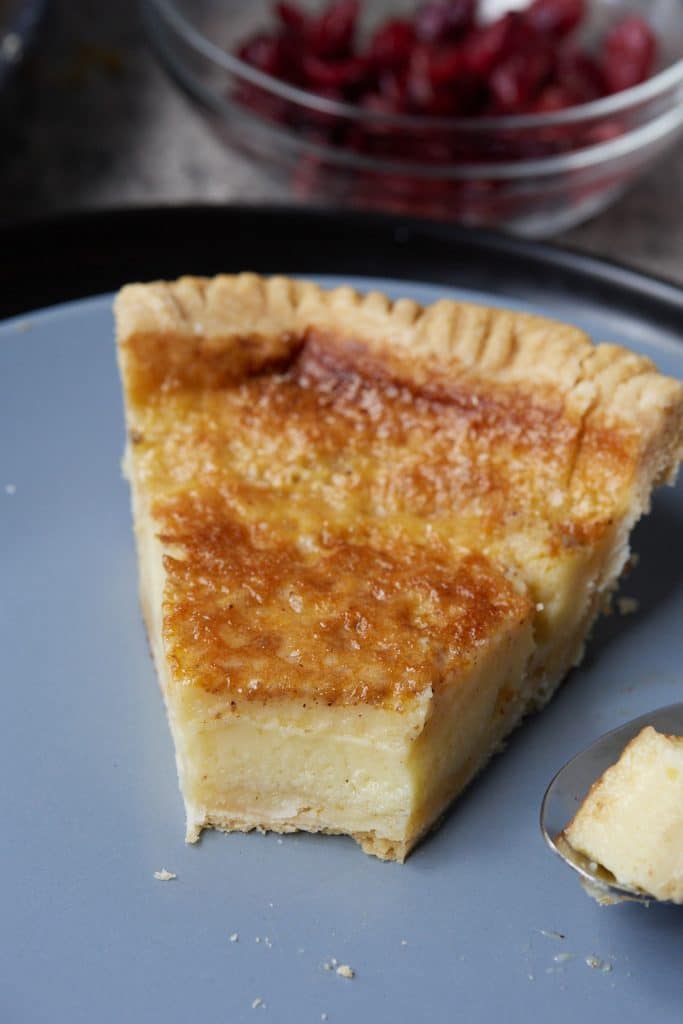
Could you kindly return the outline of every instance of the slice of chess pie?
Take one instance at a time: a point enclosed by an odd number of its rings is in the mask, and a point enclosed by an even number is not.
[[[428,308],[342,287],[327,293],[311,283],[245,274],[124,287],[115,303],[128,435],[125,469],[131,484],[144,614],[172,730],[190,841],[204,829],[345,832],[381,858],[402,860],[527,711],[544,703],[581,655],[587,634],[627,559],[629,530],[648,506],[653,486],[673,477],[683,448],[683,388],[641,357],[612,345],[593,346],[583,331],[538,317],[443,300]]]
[[[607,769],[595,783],[570,824],[564,831],[564,838],[580,853],[610,871],[618,883],[663,900],[683,903],[683,737],[663,734],[647,726],[626,746],[617,762]]]

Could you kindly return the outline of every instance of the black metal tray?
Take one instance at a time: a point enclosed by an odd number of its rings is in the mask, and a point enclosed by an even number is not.
[[[450,285],[548,305],[549,299],[566,310],[568,304],[590,316],[598,312],[629,319],[631,332],[679,334],[683,323],[683,289],[615,264],[549,245],[461,227],[383,215],[274,206],[188,205],[75,213],[48,220],[14,224],[0,229],[0,314],[2,318],[55,303],[114,290],[127,281],[244,270],[271,273],[373,276]]]

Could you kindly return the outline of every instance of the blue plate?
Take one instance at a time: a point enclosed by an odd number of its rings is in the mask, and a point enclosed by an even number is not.
[[[545,1015],[557,1023],[600,1020],[604,1024],[652,1018],[660,1024],[681,1020],[683,913],[674,908],[623,905],[603,910],[585,896],[571,872],[548,853],[538,830],[538,811],[545,787],[558,767],[602,732],[640,713],[681,699],[683,488],[664,489],[634,539],[643,561],[622,588],[641,603],[637,615],[602,620],[585,659],[543,714],[528,720],[453,809],[442,826],[402,867],[366,857],[351,840],[339,837],[206,834],[197,847],[186,847],[172,746],[141,620],[127,489],[119,470],[124,432],[112,333],[111,296],[44,310],[0,325],[0,630],[4,706],[0,721],[0,775],[2,785],[0,1019],[8,1024],[76,1022],[304,1022],[528,1022]],[[624,342],[654,358],[663,371],[683,377],[683,349],[663,332],[637,332],[614,310],[582,316],[550,292],[543,312],[576,320],[599,339]],[[428,301],[447,295],[498,303],[497,296],[366,278],[354,283]],[[325,968],[332,958],[355,968],[353,981]],[[178,874],[175,881],[155,881],[154,872],[166,868]]]

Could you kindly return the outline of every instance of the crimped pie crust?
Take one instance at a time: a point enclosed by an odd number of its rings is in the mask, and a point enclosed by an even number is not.
[[[446,374],[475,373],[499,384],[550,384],[566,397],[568,408],[599,412],[607,421],[636,425],[640,431],[657,428],[668,412],[681,412],[682,384],[659,374],[651,360],[612,344],[593,345],[587,334],[578,328],[535,315],[443,299],[426,308],[409,299],[390,300],[378,291],[362,295],[345,286],[327,292],[311,282],[243,273],[212,278],[184,277],[177,281],[124,286],[115,303],[120,341],[139,335],[162,336],[175,354],[167,350],[169,381],[176,361],[179,367],[188,356],[207,362],[215,372],[214,385],[234,377],[244,370],[244,353],[229,345],[230,339],[250,339],[249,365],[259,358],[264,365],[286,354],[309,327],[360,338],[374,351],[391,355],[419,381],[434,368]],[[227,344],[232,362],[213,362],[217,350],[224,354]]]

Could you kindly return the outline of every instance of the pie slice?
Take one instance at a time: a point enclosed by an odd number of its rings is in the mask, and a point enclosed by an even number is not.
[[[204,829],[345,832],[381,858],[402,860],[528,710],[544,704],[581,653],[588,632],[627,559],[629,530],[648,506],[652,486],[673,478],[683,448],[683,388],[643,358],[611,345],[593,346],[581,330],[537,317],[443,300],[428,308],[342,287],[327,293],[311,283],[245,274],[125,287],[115,301],[128,434],[125,468],[131,484],[144,613],[173,735],[191,842]]]
[[[626,746],[617,762],[607,769],[595,783],[563,835],[571,846],[612,873],[619,884],[637,889],[663,900],[683,903],[683,737],[663,734],[647,726]]]

